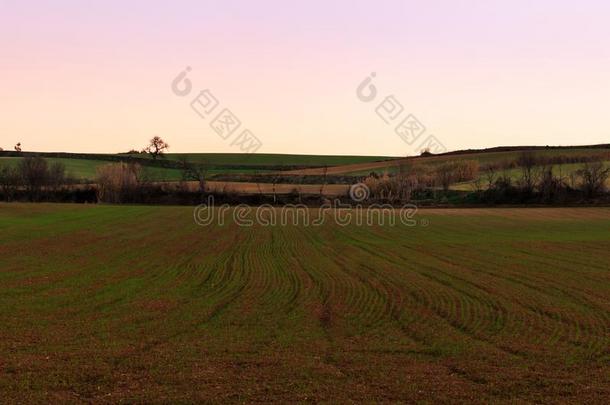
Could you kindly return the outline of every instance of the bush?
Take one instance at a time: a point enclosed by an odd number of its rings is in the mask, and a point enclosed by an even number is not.
[[[16,192],[21,182],[20,176],[17,167],[10,165],[4,165],[0,167],[0,190],[4,198],[9,201],[13,199]]]
[[[399,202],[405,202],[410,201],[413,193],[419,186],[418,176],[412,171],[410,167],[405,166],[400,168],[399,173],[394,176],[390,176],[387,172],[382,175],[373,174],[364,179],[364,183],[368,188],[370,192],[370,198],[374,200],[392,203]]]
[[[602,162],[595,162],[591,163],[585,163],[583,169],[579,170],[578,175],[582,178],[580,187],[586,197],[591,198],[601,194],[605,192],[606,182],[610,174],[610,168],[605,168],[604,163]]]
[[[543,202],[558,202],[564,198],[567,191],[567,186],[560,177],[556,177],[553,173],[553,166],[547,166],[541,170],[540,179],[537,185],[538,191]]]
[[[4,199],[11,200],[16,196],[22,199],[25,197],[31,201],[39,201],[49,197],[53,198],[53,194],[58,192],[67,183],[72,181],[66,176],[65,167],[62,163],[53,163],[49,165],[47,161],[41,157],[31,156],[26,156],[16,165],[5,165],[0,168],[0,190]]]
[[[380,176],[370,176],[364,179],[364,183],[368,188],[370,192],[370,198],[375,200],[390,201],[397,199],[399,194],[398,189],[398,183],[396,178],[389,176],[387,172]]]
[[[452,161],[444,163],[437,167],[435,171],[435,182],[441,185],[446,192],[449,189],[450,185],[455,183],[473,180],[479,177],[479,165],[478,161],[470,160],[465,160],[463,161]]]
[[[113,164],[107,164],[97,168],[96,177],[96,182],[98,186],[97,193],[99,201],[110,203],[118,203],[133,202],[137,201],[144,185],[141,166],[137,164],[115,163]]]
[[[48,182],[49,177],[47,160],[39,157],[25,157],[19,162],[18,169],[22,183],[31,200],[38,200],[40,197],[42,189]]]
[[[64,184],[71,182],[66,175],[65,164],[58,162],[56,162],[51,164],[48,168],[47,175],[47,183],[46,185],[51,191],[56,192],[60,190]]]

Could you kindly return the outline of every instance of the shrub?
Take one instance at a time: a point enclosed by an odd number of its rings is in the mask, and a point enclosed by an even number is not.
[[[98,186],[97,192],[98,200],[102,202],[115,203],[133,202],[137,200],[139,194],[144,183],[143,179],[141,166],[137,164],[115,163],[101,166],[97,168],[96,178],[96,182]]]
[[[387,172],[380,176],[375,174],[367,177],[363,182],[368,188],[370,192],[370,199],[375,200],[393,203],[394,202],[406,202],[410,200],[413,192],[419,185],[418,176],[407,167],[402,167],[397,175],[391,177]]]
[[[590,198],[598,195],[604,193],[606,181],[610,175],[610,168],[605,168],[604,163],[602,162],[594,162],[592,163],[585,163],[583,169],[579,170],[578,173],[582,180],[580,186],[581,190],[584,192],[585,196]]]
[[[386,171],[383,175],[379,176],[370,176],[365,179],[364,183],[370,191],[370,198],[378,200],[389,200],[397,197],[398,193],[396,189],[396,180],[391,178]]]
[[[537,188],[540,194],[540,198],[545,202],[557,202],[564,195],[567,188],[562,179],[553,175],[553,166],[548,166],[541,169],[540,179],[537,185]]]
[[[10,165],[2,165],[0,168],[0,189],[4,198],[8,200],[8,201],[12,200],[21,182],[20,176],[17,167]]]
[[[470,160],[465,160],[463,161],[452,161],[444,163],[437,167],[435,171],[435,182],[441,185],[446,192],[451,184],[461,182],[473,180],[477,178],[479,174],[479,165],[478,161]]]
[[[40,157],[25,157],[19,162],[18,169],[22,184],[31,200],[39,200],[41,193],[43,187],[48,184],[49,176],[47,161]]]
[[[55,192],[59,190],[62,186],[69,182],[68,178],[67,178],[64,163],[56,162],[51,164],[48,168],[47,175],[47,182],[46,186],[52,191]]]

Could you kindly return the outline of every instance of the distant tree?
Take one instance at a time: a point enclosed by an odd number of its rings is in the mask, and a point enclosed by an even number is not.
[[[593,197],[604,192],[606,182],[610,175],[610,168],[606,168],[603,162],[599,161],[600,162],[586,163],[584,164],[583,169],[579,170],[578,173],[582,179],[581,189],[587,197]]]
[[[149,141],[149,145],[142,152],[148,153],[155,159],[160,156],[162,156],[165,151],[170,147],[160,136],[155,136]]]
[[[480,193],[482,191],[483,187],[483,181],[481,177],[477,177],[472,181],[471,186],[472,190],[476,193]]]
[[[447,192],[454,178],[454,172],[455,166],[450,163],[444,163],[436,168],[436,176],[444,191]]]
[[[2,194],[9,202],[13,197],[19,186],[21,182],[20,176],[17,167],[9,164],[0,166],[0,190]]]
[[[531,152],[523,152],[517,160],[517,164],[521,167],[522,175],[520,181],[520,185],[523,190],[528,194],[532,193],[537,180],[539,174],[536,167],[539,161],[535,154]]]
[[[49,177],[47,161],[40,157],[26,157],[20,161],[18,168],[20,177],[27,193],[32,201],[36,200],[40,195],[42,188],[47,184]]]
[[[65,166],[62,162],[54,162],[48,167],[47,178],[47,186],[53,191],[58,191],[62,186],[68,182]]]
[[[548,165],[542,168],[538,183],[537,188],[543,201],[548,202],[556,202],[563,198],[566,186],[561,177],[556,176],[552,165]]]
[[[119,153],[122,154],[129,154],[127,155],[135,154],[139,154],[143,152],[133,149],[128,150],[130,151]]]
[[[420,156],[425,157],[429,156],[433,156],[433,154],[430,150],[430,148],[426,148],[421,151]]]
[[[396,186],[398,197],[401,202],[405,202],[410,200],[413,190],[417,186],[417,182],[412,165],[405,162],[399,166],[398,171],[394,179]]]
[[[324,188],[325,188],[327,184],[328,172],[328,167],[326,164],[322,169],[322,183],[320,187],[319,194],[320,198],[324,198]]]
[[[280,179],[280,175],[278,174],[272,176],[272,187],[273,203],[276,204],[277,202],[277,184],[279,183]]]
[[[137,201],[138,197],[141,193],[144,185],[142,178],[142,169],[140,165],[120,162],[103,165],[96,168],[97,197],[99,201],[110,203],[124,203]]]
[[[487,189],[492,189],[497,177],[496,168],[494,164],[489,164],[489,165],[485,167],[484,171],[485,175],[485,178],[487,182]]]
[[[0,152],[4,151],[2,147],[0,147]]]
[[[194,181],[198,182],[199,191],[202,195],[205,194],[206,188],[206,184],[207,176],[209,169],[209,164],[206,162],[188,162],[185,157],[181,162],[182,168],[182,177],[183,181]]]
[[[22,147],[20,142],[18,142],[14,147],[15,151],[20,152],[22,151]]]

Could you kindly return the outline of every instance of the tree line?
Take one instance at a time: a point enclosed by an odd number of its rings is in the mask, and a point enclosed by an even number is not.
[[[436,204],[449,201],[456,204],[471,203],[495,204],[562,203],[590,200],[608,200],[606,185],[610,175],[610,169],[600,155],[597,160],[586,159],[578,169],[565,171],[562,164],[550,164],[547,157],[542,158],[533,152],[524,152],[516,158],[512,169],[499,169],[497,163],[482,165],[476,160],[445,161],[435,164],[424,164],[412,162],[399,166],[395,173],[372,174],[360,178],[354,177],[352,182],[363,182],[370,191],[369,201],[395,204],[409,202],[427,201]],[[200,201],[208,194],[207,181],[211,166],[204,162],[194,163],[184,159],[176,163],[181,170],[181,181],[170,184],[153,181],[146,167],[137,163],[121,162],[105,164],[97,167],[93,184],[82,184],[67,174],[65,166],[58,162],[50,162],[39,156],[26,156],[16,162],[0,164],[0,199],[8,201],[81,201],[115,203],[190,203]],[[325,200],[324,185],[333,183],[325,173],[320,179],[320,194],[310,201],[314,203]],[[219,193],[240,203],[249,198],[226,189]],[[261,192],[257,198],[274,204],[281,200],[273,190],[272,196],[266,196]],[[455,191],[452,186],[458,183],[470,186],[470,190]],[[296,188],[291,198],[300,203],[304,198]],[[282,173],[274,174],[273,184],[282,183]],[[263,182],[258,178],[253,177],[255,183]]]
[[[477,160],[462,160],[448,161],[433,165],[410,163],[401,165],[396,173],[370,174],[361,180],[370,190],[372,199],[379,202],[398,203],[420,199],[431,199],[437,202],[457,196],[462,200],[457,202],[500,204],[505,203],[559,203],[584,199],[596,199],[607,195],[606,185],[610,175],[610,168],[603,163],[609,158],[606,153],[589,156],[540,156],[530,150],[521,154],[512,162],[494,162],[481,166]],[[471,191],[455,191],[450,188],[458,182],[468,186]],[[563,170],[564,163],[582,163],[578,170]]]
[[[4,164],[0,165],[0,190],[4,199],[10,201],[16,198],[18,194],[23,195],[30,201],[39,201],[45,195],[51,195],[56,194],[68,185],[76,182],[66,174],[65,165],[59,162],[50,163],[45,159],[38,157],[25,157],[14,164]]]

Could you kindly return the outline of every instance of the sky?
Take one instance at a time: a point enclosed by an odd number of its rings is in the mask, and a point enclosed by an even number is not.
[[[245,145],[237,140],[251,139],[247,152],[394,156],[415,155],[430,138],[439,149],[451,150],[509,145],[578,145],[610,142],[610,1],[523,0],[509,1],[487,0],[392,0],[224,1],[0,0],[0,147],[10,149],[20,141],[24,150],[114,153],[143,148],[151,137],[158,134],[170,144],[170,152],[242,152]],[[409,116],[419,122],[411,137],[400,137],[395,130]],[[373,72],[375,76],[363,89],[374,87],[376,97],[368,102],[357,89]],[[241,126],[221,126],[227,108]],[[189,93],[183,80],[172,83],[188,66]],[[200,102],[203,89],[218,102]]]

